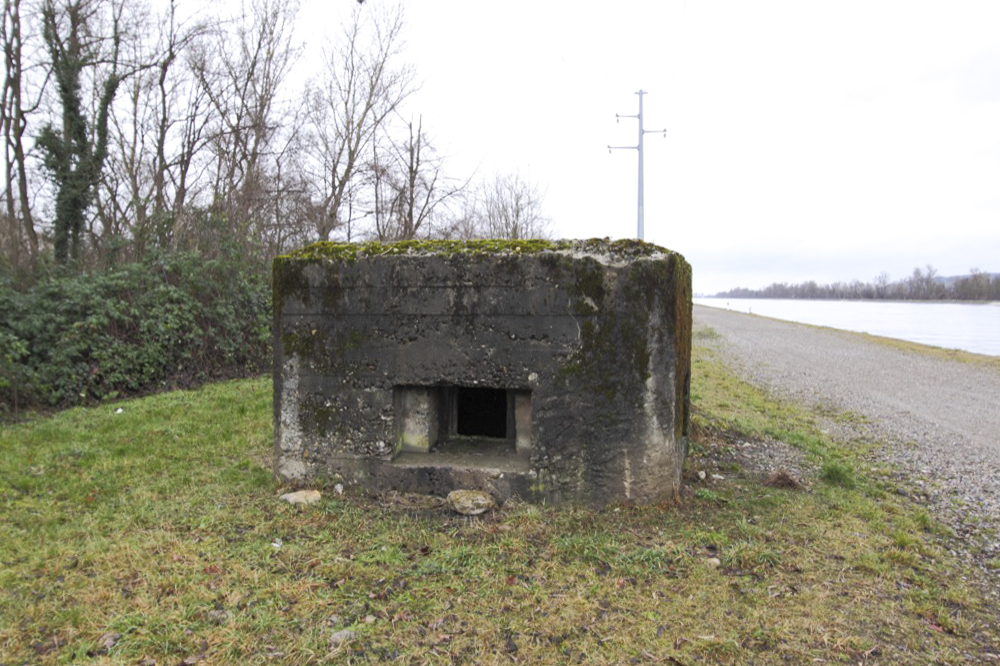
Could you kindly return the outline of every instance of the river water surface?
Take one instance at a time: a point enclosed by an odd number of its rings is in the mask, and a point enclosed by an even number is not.
[[[693,298],[696,304],[766,316],[778,319],[872,334],[951,349],[957,349],[1000,357],[1000,302],[980,303],[895,302],[879,301],[705,298]]]

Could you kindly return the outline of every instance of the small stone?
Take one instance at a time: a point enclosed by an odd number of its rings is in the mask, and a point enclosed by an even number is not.
[[[450,507],[458,513],[465,515],[479,515],[495,507],[495,502],[491,495],[482,491],[460,489],[451,492],[447,497],[447,501]]]
[[[713,480],[720,481],[724,480],[723,476],[719,474],[712,474],[711,477]]]
[[[354,639],[357,635],[355,631],[348,629],[343,629],[332,633],[329,639],[329,643],[333,648],[344,642]]]
[[[334,489],[337,493],[339,495],[343,495],[344,489],[344,488],[343,484],[339,483],[335,484]]]
[[[109,650],[115,646],[120,641],[122,634],[115,632],[110,632],[101,636],[98,643],[104,650]]]
[[[703,471],[698,471],[697,475],[700,481],[701,480],[705,480],[707,476],[706,472],[702,470]]]
[[[212,610],[207,613],[206,618],[211,624],[220,625],[227,623],[232,617],[232,612],[225,610]]]
[[[310,505],[318,502],[321,498],[321,493],[316,490],[302,490],[297,492],[287,493],[279,498],[293,505]]]
[[[706,564],[712,568],[719,568],[721,565],[721,559],[714,557],[706,559]]]

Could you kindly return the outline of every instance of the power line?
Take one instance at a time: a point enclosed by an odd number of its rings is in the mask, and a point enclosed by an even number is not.
[[[614,146],[608,145],[609,153],[615,149],[634,149],[638,151],[638,209],[637,236],[638,240],[644,240],[644,167],[643,150],[645,134],[662,132],[665,138],[667,129],[651,131],[645,130],[643,124],[643,95],[649,94],[641,89],[634,94],[639,95],[639,110],[637,115],[616,115],[617,122],[622,118],[636,118],[638,122],[638,144],[634,146]]]

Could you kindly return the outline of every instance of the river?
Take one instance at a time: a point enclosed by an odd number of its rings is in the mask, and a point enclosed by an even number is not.
[[[693,302],[696,304],[765,316],[790,321],[866,333],[950,349],[958,349],[985,355],[1000,356],[1000,302],[978,303],[960,303],[834,300],[769,299],[745,299],[696,297]]]

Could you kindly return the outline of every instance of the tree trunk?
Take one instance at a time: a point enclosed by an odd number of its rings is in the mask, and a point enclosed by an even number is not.
[[[21,33],[20,0],[5,0],[1,39],[4,52],[6,71],[2,95],[2,128],[5,146],[5,200],[13,237],[23,238],[31,269],[36,265],[39,248],[39,243],[31,210],[25,161],[24,138],[27,127],[27,121],[23,89],[23,42]]]

